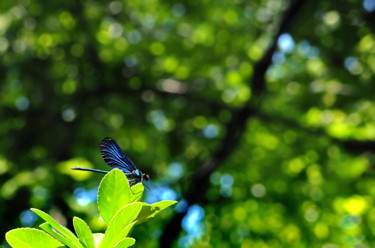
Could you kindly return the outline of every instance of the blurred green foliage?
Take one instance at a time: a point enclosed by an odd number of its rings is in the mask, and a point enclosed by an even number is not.
[[[280,0],[232,1],[190,1],[180,2],[151,0],[141,1],[60,1],[2,0],[0,4],[0,171],[0,196],[1,234],[15,227],[41,223],[26,221],[31,218],[26,210],[32,207],[47,210],[57,220],[71,226],[67,221],[77,214],[98,231],[103,230],[94,202],[83,204],[77,198],[78,191],[95,189],[101,176],[69,170],[74,166],[106,169],[98,148],[99,141],[106,136],[113,136],[143,172],[150,173],[152,182],[168,185],[179,194],[188,191],[189,177],[220,144],[225,133],[225,126],[234,111],[254,97],[249,84],[256,63],[274,38],[282,13],[288,6],[288,2]],[[280,36],[278,49],[266,74],[267,89],[259,104],[252,106],[257,112],[247,121],[246,130],[235,150],[212,175],[205,202],[201,206],[204,210],[200,235],[191,238],[185,227],[176,246],[187,247],[369,247],[374,246],[375,212],[373,204],[375,194],[374,155],[375,125],[374,78],[375,66],[374,4],[372,0],[332,1],[308,1],[287,33]],[[140,247],[156,247],[164,226],[174,213],[166,210],[159,219],[137,227],[133,232]],[[170,170],[175,163],[182,165],[182,177],[176,180]]]

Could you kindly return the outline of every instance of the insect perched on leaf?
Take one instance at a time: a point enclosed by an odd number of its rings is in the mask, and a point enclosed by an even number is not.
[[[111,168],[115,169],[115,168],[119,169],[124,172],[128,179],[130,186],[134,185],[141,182],[149,180],[149,176],[141,172],[135,165],[123,152],[114,140],[108,137],[106,137],[101,141],[100,146],[101,154],[104,160]],[[73,170],[78,170],[94,172],[101,173],[108,173],[108,171],[101,170],[88,168],[74,167]]]

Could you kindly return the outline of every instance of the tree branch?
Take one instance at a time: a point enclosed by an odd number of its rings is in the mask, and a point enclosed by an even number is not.
[[[189,204],[199,203],[205,195],[208,188],[209,180],[210,175],[215,171],[222,161],[226,159],[231,155],[245,130],[246,124],[248,120],[253,114],[251,107],[251,99],[240,109],[234,111],[232,119],[226,124],[226,134],[218,148],[194,174],[191,179],[191,186],[185,195],[185,199]],[[261,59],[254,65],[254,73],[249,83],[254,95],[254,97],[259,99],[265,90],[265,74],[272,62],[272,56],[276,50],[278,37],[286,31],[306,0],[296,0],[291,2],[290,6],[284,14],[278,30],[271,44]],[[181,231],[181,222],[186,213],[186,212],[176,214],[166,226],[160,241],[160,247],[171,247]]]

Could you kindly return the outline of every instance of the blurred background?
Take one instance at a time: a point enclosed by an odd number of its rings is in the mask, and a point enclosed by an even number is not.
[[[178,205],[165,211],[154,219],[136,227],[131,235],[137,239],[136,247],[324,247],[375,247],[375,175],[374,171],[375,127],[374,73],[375,69],[375,0],[323,1],[244,0],[168,1],[153,0],[135,1],[61,1],[1,0],[0,6],[0,230],[2,247],[8,247],[4,239],[5,232],[16,227],[37,227],[42,221],[29,211],[30,206],[41,209],[71,228],[73,215],[85,219],[96,233],[103,231],[104,225],[98,218],[96,203],[97,187],[103,175],[69,170],[76,166],[109,170],[101,157],[99,147],[101,139],[108,136],[113,138],[140,169],[151,177],[144,200],[150,203],[165,199],[179,201]]]

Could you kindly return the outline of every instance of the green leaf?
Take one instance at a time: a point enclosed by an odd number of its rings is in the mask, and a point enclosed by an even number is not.
[[[52,226],[48,223],[46,222],[38,226],[42,229],[56,239],[62,243],[69,247],[73,247],[76,248],[77,246],[73,244],[73,242],[65,237],[59,233],[53,230]]]
[[[94,248],[94,238],[91,230],[85,221],[84,221],[78,217],[74,217],[73,220],[73,225],[76,233],[81,243],[87,248]]]
[[[124,238],[126,239],[122,239],[115,247],[116,248],[126,248],[131,246],[134,245],[136,240],[133,238]]]
[[[118,244],[118,242],[128,235],[135,224],[135,222],[132,223],[126,226],[117,232],[116,233],[116,229],[112,229],[110,234],[109,232],[108,236],[107,233],[103,238],[102,242],[99,247],[99,248],[103,248],[112,247],[115,245],[116,245],[116,240]],[[111,238],[109,238],[106,238],[107,236]],[[110,239],[113,238],[115,238],[112,240]],[[106,234],[108,230],[109,229],[107,229]]]
[[[131,196],[129,184],[127,179],[123,172],[117,169],[114,169],[104,176],[100,184],[98,192],[98,205],[99,211],[103,219],[107,224],[111,221],[112,217],[116,214],[118,210],[130,202],[130,196]]]
[[[127,205],[117,212],[115,216],[114,216],[109,224],[102,242],[101,247],[103,248],[112,247],[125,237],[126,237],[135,223],[132,223],[140,213],[143,203],[135,202],[136,203],[131,203]]]
[[[138,184],[132,186],[130,190],[131,192],[130,202],[140,201],[138,200],[140,200],[142,196],[144,191],[144,187],[142,183],[138,183]]]
[[[150,205],[145,203],[143,203],[143,206],[141,211],[136,220],[137,220],[137,224],[146,221],[151,218],[152,218],[161,211],[172,205],[176,204],[178,202],[176,201],[165,200],[165,201],[156,202],[156,203]]]
[[[64,247],[64,245],[46,233],[40,230],[32,228],[21,228],[17,229],[14,229],[6,233],[5,237],[7,242],[14,248],[57,248]]]
[[[102,233],[94,233],[93,235],[95,244],[95,248],[99,248],[104,237],[104,234]]]
[[[70,230],[65,227],[61,225],[49,215],[46,213],[38,209],[32,208],[31,209],[31,210],[44,220],[49,223],[52,227],[62,235],[71,241],[75,245],[74,247],[84,248],[77,238]]]

